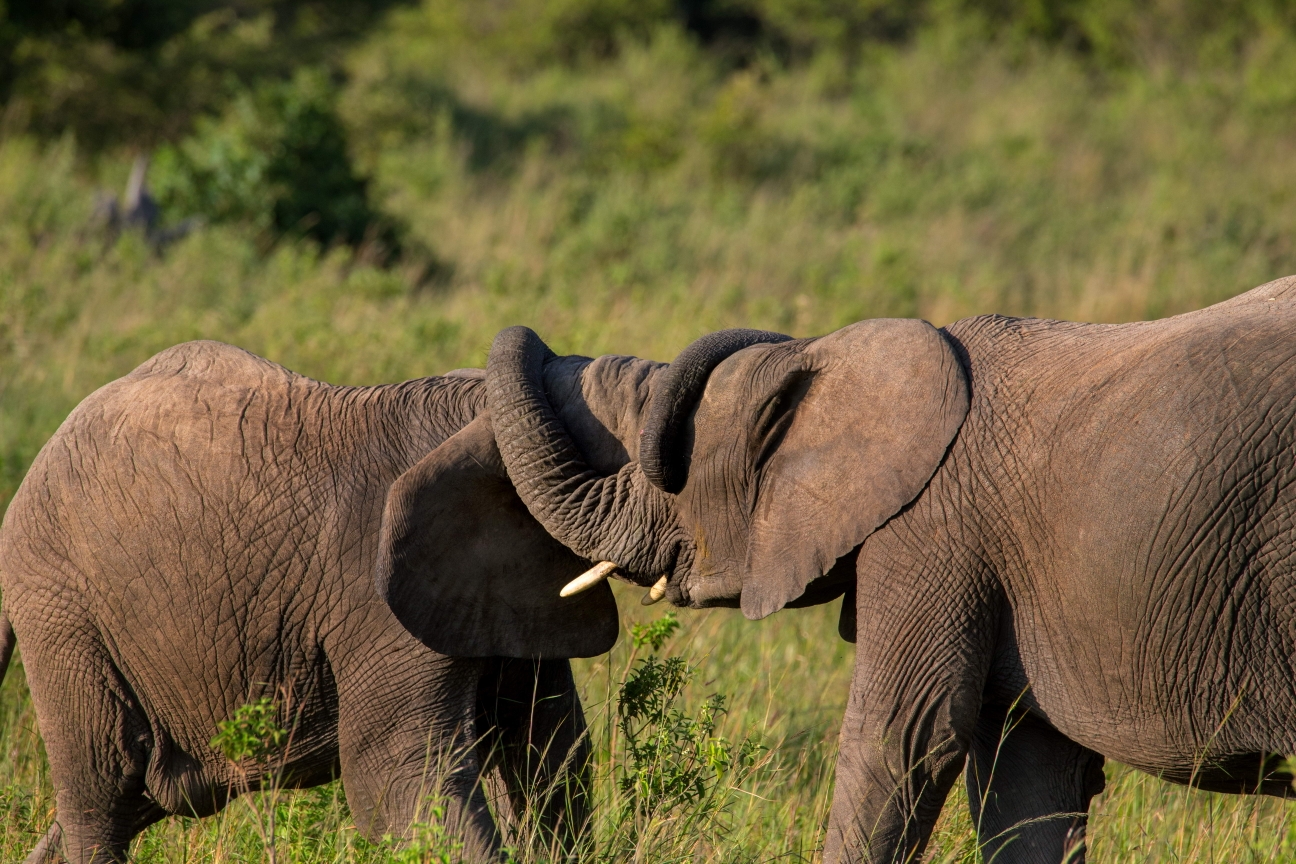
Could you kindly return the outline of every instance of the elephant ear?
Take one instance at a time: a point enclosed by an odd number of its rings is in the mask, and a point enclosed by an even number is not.
[[[499,456],[489,418],[483,413],[399,477],[388,492],[382,520],[375,580],[377,590],[403,625],[425,645],[442,654],[467,657],[561,658],[594,656],[610,650],[619,630],[616,602],[606,582],[568,599],[558,596],[562,586],[591,566],[547,534],[518,497]]]
[[[758,432],[754,498],[741,603],[745,616],[755,619],[769,615],[801,595],[809,583],[831,570],[835,562],[917,497],[934,474],[968,412],[970,391],[963,369],[947,339],[927,322],[913,319],[874,319],[846,327],[801,347],[796,367],[785,376],[775,403],[784,407]]]

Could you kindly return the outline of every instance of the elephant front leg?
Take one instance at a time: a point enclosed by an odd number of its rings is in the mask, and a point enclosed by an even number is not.
[[[834,793],[824,855],[826,864],[865,862],[876,864],[916,861],[925,847],[947,795],[961,771],[967,752],[971,723],[963,709],[943,694],[926,694],[919,705],[907,705],[889,717],[859,705],[854,691],[842,727]]]
[[[478,725],[483,766],[498,768],[507,791],[515,828],[536,827],[538,834],[528,839],[521,838],[524,846],[542,849],[545,857],[556,858],[574,851],[588,819],[588,793],[590,786],[590,753],[579,695],[567,660],[498,659],[488,662],[478,692]]]
[[[874,590],[861,583],[857,606],[858,615],[856,663],[847,710],[842,725],[834,794],[824,855],[825,864],[915,862],[922,853],[948,793],[959,776],[973,738],[994,628],[986,625],[984,611],[971,603],[962,607],[947,594],[923,593],[918,610],[891,586]]]
[[[984,859],[999,864],[1081,864],[1085,856],[1085,831],[1090,800],[1104,789],[1103,757],[1063,736],[1043,720],[1026,714],[1011,714],[1001,706],[985,705],[980,714],[966,772],[969,801]]]
[[[386,835],[408,838],[419,822],[440,821],[462,847],[456,860],[487,861],[497,859],[500,839],[483,791],[474,720],[475,697],[484,661],[393,651],[378,651],[365,665],[338,676],[338,744],[342,781],[357,829],[374,842]],[[436,815],[429,807],[439,807],[442,812]]]

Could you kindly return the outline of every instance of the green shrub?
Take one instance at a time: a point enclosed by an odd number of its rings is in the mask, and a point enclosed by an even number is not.
[[[238,707],[230,720],[221,721],[217,724],[218,732],[211,742],[211,746],[220,752],[232,763],[252,762],[263,766],[286,743],[289,732],[277,723],[278,706],[267,696],[258,700]]]
[[[153,187],[165,210],[176,216],[199,215],[212,222],[244,222],[262,231],[307,235],[325,243],[342,240],[355,246],[381,219],[368,201],[366,181],[359,176],[349,156],[346,133],[334,109],[336,94],[322,70],[303,70],[287,84],[267,85],[238,96],[220,118],[200,121],[195,134],[158,152],[153,173]]]
[[[735,745],[715,734],[719,718],[726,713],[724,694],[711,694],[692,715],[674,707],[685,687],[697,676],[699,669],[681,657],[647,658],[640,660],[621,689],[618,703],[619,727],[624,737],[627,759],[617,783],[626,797],[623,805],[629,812],[649,818],[673,809],[709,803],[732,770],[741,777],[743,770],[752,767],[762,748],[748,738]]]
[[[616,700],[616,726],[620,734],[620,751],[614,755],[614,776],[620,797],[616,804],[615,830],[605,854],[639,854],[659,840],[654,830],[667,823],[676,831],[710,838],[725,831],[721,820],[731,804],[731,792],[754,773],[766,748],[746,736],[735,744],[716,732],[727,710],[725,694],[711,693],[694,711],[685,710],[681,703],[685,691],[701,670],[679,655],[660,658],[656,655],[681,627],[675,612],[671,611],[656,620],[631,626],[633,648],[650,650],[650,655],[636,660],[618,689]]]
[[[277,723],[280,706],[268,697],[262,697],[256,701],[237,707],[232,718],[217,724],[218,732],[209,744],[225,756],[234,772],[233,793],[240,795],[239,801],[251,814],[262,843],[262,849],[269,864],[278,864],[278,825],[282,803],[280,799],[281,774],[286,758],[286,748],[291,738],[290,731]],[[258,784],[253,786],[250,775],[254,769]]]

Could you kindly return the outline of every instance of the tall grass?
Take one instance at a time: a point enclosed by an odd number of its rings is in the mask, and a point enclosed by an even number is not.
[[[595,821],[587,861],[668,862],[817,861],[830,800],[837,725],[844,707],[851,663],[850,647],[837,638],[835,605],[783,614],[755,625],[729,609],[682,614],[683,629],[667,650],[701,664],[703,673],[686,692],[682,707],[692,711],[713,692],[729,695],[729,711],[718,731],[731,739],[754,734],[770,749],[748,777],[720,797],[698,831],[679,832],[673,819],[661,820],[628,845],[614,773],[623,755],[615,739],[615,691],[626,672],[643,653],[626,634],[608,656],[576,663],[596,753]],[[1296,819],[1291,805],[1274,799],[1210,794],[1171,785],[1119,765],[1108,764],[1108,790],[1095,801],[1089,835],[1093,860],[1108,862],[1286,862],[1296,857]],[[12,670],[0,696],[3,712],[0,797],[0,853],[6,861],[22,858],[51,819],[53,804],[33,715],[20,669]],[[377,864],[393,860],[394,849],[364,842],[350,821],[340,785],[277,795],[279,860],[315,864]],[[148,830],[132,848],[133,860],[146,864],[264,861],[264,843],[253,813],[237,801],[219,815],[203,820],[172,818]],[[979,860],[962,789],[951,795],[927,855],[929,861],[963,864]],[[617,592],[629,622],[649,616],[637,608],[637,593]],[[425,846],[427,862],[443,847]],[[672,815],[680,822],[691,815],[687,808]]]
[[[814,335],[870,315],[918,315],[939,323],[986,311],[1112,321],[1161,316],[1199,307],[1296,270],[1296,45],[1280,33],[1258,33],[1241,54],[1192,70],[1151,64],[1124,75],[1097,75],[1070,55],[991,43],[959,21],[926,31],[908,48],[879,50],[852,67],[830,56],[791,71],[761,60],[740,71],[711,61],[674,29],[626,43],[612,60],[512,77],[465,54],[448,65],[428,61],[435,4],[401,12],[354,55],[342,109],[382,207],[405,223],[410,248],[427,250],[384,270],[357,251],[266,239],[232,225],[204,228],[157,255],[130,233],[113,244],[87,226],[96,187],[121,188],[130,158],[81,154],[71,139],[45,146],[20,138],[0,139],[0,508],[7,504],[35,453],[79,399],[168,345],[194,338],[224,339],[315,377],[341,383],[385,382],[483,363],[493,333],[510,323],[534,326],[559,352],[623,352],[668,359],[703,331],[740,324]],[[852,654],[835,634],[836,604],[750,623],[725,610],[685,614],[669,649],[702,666],[682,700],[694,712],[712,692],[729,696],[719,735],[759,738],[768,748],[757,770],[726,794],[707,831],[656,833],[650,847],[602,856],[647,861],[815,860],[830,798],[836,727],[845,703]],[[1293,811],[1280,801],[1199,794],[1111,764],[1108,791],[1096,801],[1090,839],[1097,861],[1284,861],[1296,858]],[[51,819],[53,799],[20,661],[0,688],[0,858],[19,859]],[[282,796],[276,820],[285,861],[384,861],[393,853],[358,839],[337,786]],[[171,820],[150,829],[133,850],[139,862],[254,861],[263,847],[244,807],[207,820]],[[576,663],[598,751],[596,838],[615,834],[615,691],[632,660],[628,638],[608,656]],[[935,861],[975,861],[972,829],[956,792],[932,844]],[[644,618],[632,596],[621,603],[631,621]]]

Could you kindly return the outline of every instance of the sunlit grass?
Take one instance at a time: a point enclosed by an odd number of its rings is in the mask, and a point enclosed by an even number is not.
[[[596,752],[595,818],[585,860],[663,862],[818,861],[830,798],[837,728],[851,670],[851,650],[836,635],[835,604],[825,608],[785,612],[755,625],[726,610],[681,614],[682,630],[661,652],[685,656],[702,665],[702,675],[685,691],[684,706],[692,709],[713,692],[728,694],[730,710],[717,731],[733,741],[750,734],[770,748],[754,771],[720,798],[701,831],[677,832],[671,819],[659,820],[626,846],[626,827],[616,815],[622,796],[615,784],[614,769],[619,757],[611,696],[644,649],[635,649],[626,634],[608,656],[576,663]],[[1296,858],[1296,810],[1276,799],[1203,793],[1167,783],[1109,762],[1107,791],[1095,800],[1089,835],[1093,860],[1112,862],[1283,862]],[[0,694],[0,827],[0,858],[21,860],[52,817],[51,794],[20,666],[12,670]],[[340,784],[278,794],[278,860],[307,864],[388,862],[393,852],[362,840],[351,823]],[[132,846],[133,860],[146,864],[189,864],[264,860],[264,845],[249,808],[238,800],[219,815],[203,820],[172,818],[150,829]],[[928,861],[962,864],[979,861],[962,788],[952,793],[928,851]],[[629,623],[653,616],[637,607],[637,592],[618,592]]]

